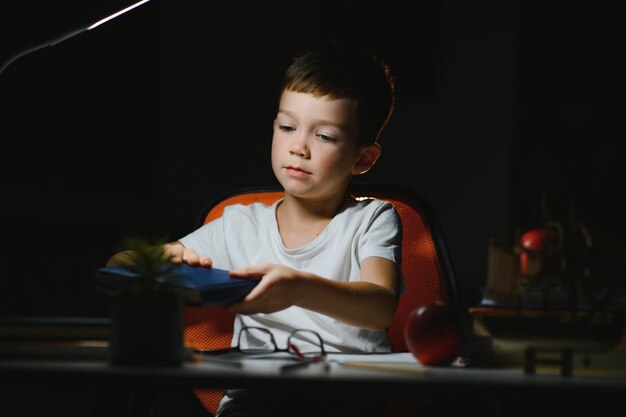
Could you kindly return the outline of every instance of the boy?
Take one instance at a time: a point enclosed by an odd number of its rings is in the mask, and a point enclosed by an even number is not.
[[[402,284],[399,270],[401,242],[399,217],[391,204],[376,200],[356,201],[346,193],[352,176],[366,173],[382,154],[378,139],[394,109],[393,81],[385,64],[368,53],[351,49],[337,42],[328,42],[296,58],[285,73],[276,117],[274,121],[271,160],[275,176],[285,191],[284,198],[271,206],[258,204],[227,207],[222,217],[165,246],[173,261],[231,270],[236,277],[260,277],[261,281],[242,301],[228,307],[236,314],[233,345],[243,327],[263,327],[272,331],[278,347],[285,347],[290,334],[297,329],[313,330],[321,336],[326,352],[389,352],[390,346],[385,330],[393,318]],[[230,391],[223,399],[218,416],[234,415],[243,409],[243,416],[256,406],[254,392]],[[302,351],[320,349],[311,339],[304,337],[296,342]],[[259,342],[243,336],[239,344],[249,346]],[[256,397],[260,403],[271,404],[266,393]],[[303,405],[296,410],[293,403],[285,407],[298,415]],[[109,264],[118,263],[122,258],[113,257]],[[332,413],[334,409],[315,412]]]

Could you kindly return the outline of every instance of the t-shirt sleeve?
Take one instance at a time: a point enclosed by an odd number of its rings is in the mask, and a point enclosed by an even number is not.
[[[402,233],[400,217],[391,203],[384,203],[377,208],[369,220],[362,235],[360,245],[360,261],[372,256],[378,256],[390,260],[399,265],[401,262],[401,245]]]
[[[404,290],[404,280],[401,272],[402,250],[402,232],[401,221],[399,215],[394,207],[391,203],[386,202],[377,208],[371,217],[361,238],[359,253],[359,260],[360,262],[369,257],[375,256],[384,258],[394,262],[397,266],[400,279],[400,289]]]

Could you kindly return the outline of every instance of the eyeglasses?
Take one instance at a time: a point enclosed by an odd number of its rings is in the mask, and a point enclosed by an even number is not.
[[[239,332],[236,345],[230,350],[251,354],[269,353],[278,352],[287,352],[293,355],[297,359],[303,362],[316,362],[326,357],[326,353],[323,341],[320,335],[315,331],[304,329],[297,329],[291,332],[287,339],[287,348],[279,348],[273,334],[269,329],[260,327],[243,327]],[[242,340],[246,342],[242,347]]]
[[[237,336],[237,343],[232,347],[227,349],[206,351],[201,350],[202,353],[211,355],[232,352],[238,352],[246,354],[268,354],[278,352],[285,352],[290,354],[301,363],[311,363],[323,360],[326,356],[326,353],[323,340],[317,332],[305,329],[297,329],[291,332],[287,339],[287,347],[280,349],[273,334],[268,328],[248,326],[241,328]]]

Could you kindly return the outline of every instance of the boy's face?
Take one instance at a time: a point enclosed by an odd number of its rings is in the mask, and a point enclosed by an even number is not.
[[[318,97],[308,94],[289,91],[284,91],[281,96],[278,113],[274,123],[274,129],[272,145],[272,167],[278,180],[288,193],[303,198],[331,198],[344,192],[354,172],[355,165],[362,153],[356,144],[357,131],[356,106],[354,101],[347,99],[329,100],[325,97]]]

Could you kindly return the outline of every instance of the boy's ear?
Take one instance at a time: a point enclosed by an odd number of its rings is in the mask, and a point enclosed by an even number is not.
[[[352,170],[352,175],[358,175],[363,174],[369,171],[375,163],[380,156],[382,149],[378,143],[374,143],[366,146],[361,149],[361,154],[354,166]]]

